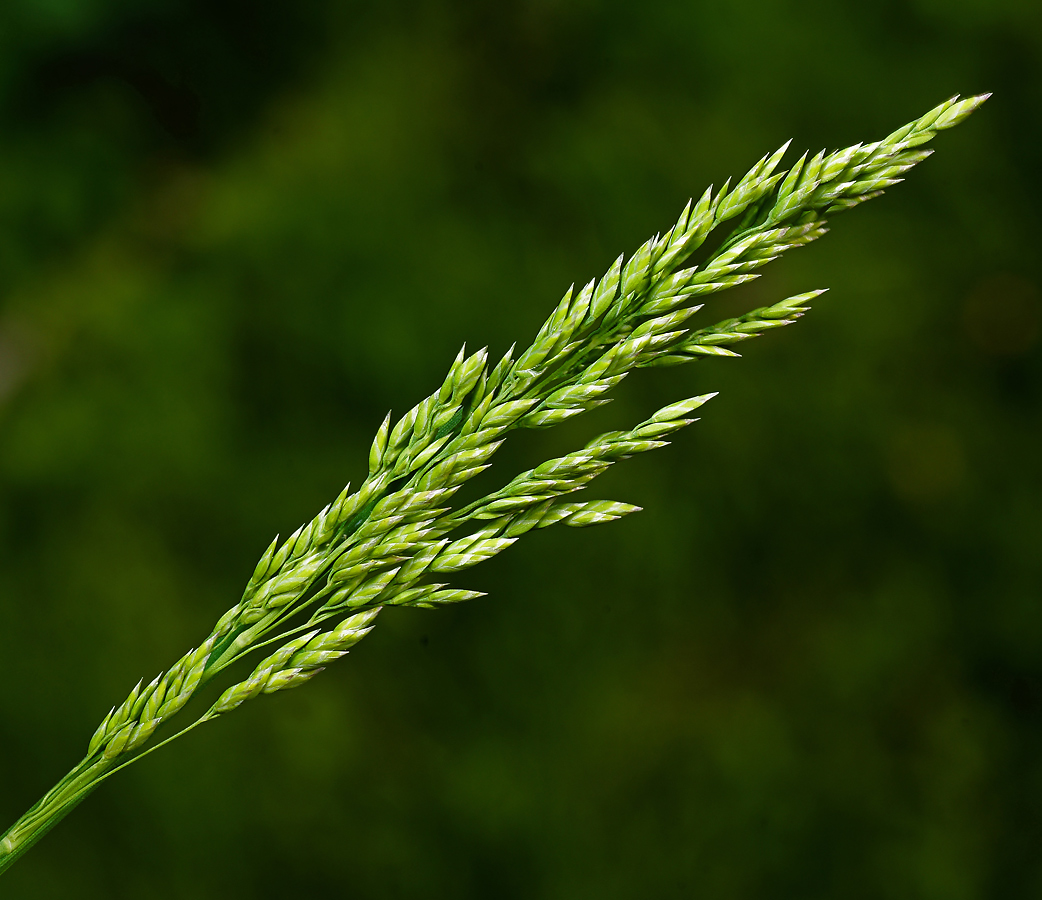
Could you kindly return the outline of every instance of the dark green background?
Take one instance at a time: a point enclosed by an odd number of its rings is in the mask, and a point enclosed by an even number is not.
[[[307,688],[257,701],[110,781],[2,879],[3,898],[802,898],[953,900],[1042,896],[1042,303],[1039,290],[1042,7],[1034,0],[425,3],[222,0],[4,0],[0,17],[0,820],[12,821],[73,764],[108,707],[195,644],[235,599],[274,532],[288,533],[363,473],[369,440],[387,408],[402,412],[437,385],[462,341],[497,353],[532,336],[563,290],[670,225],[687,197],[744,169],[788,138],[812,150],[879,138],[954,93],[997,92],[968,122],[934,142],[937,154],[885,197],[836,219],[828,238],[771,266],[760,282],[713,303],[715,317],[825,285],[833,290],[800,325],[745,346],[745,358],[634,375],[611,407],[552,431],[522,435],[496,459],[502,478],[692,393],[723,392],[670,448],[621,465],[595,491],[646,510],[608,528],[541,532],[458,580],[491,596],[451,610],[386,612],[372,637]]]

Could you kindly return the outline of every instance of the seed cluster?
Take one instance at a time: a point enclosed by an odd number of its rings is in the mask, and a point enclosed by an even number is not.
[[[583,449],[523,473],[499,490],[456,512],[449,505],[455,492],[484,469],[511,429],[550,427],[609,401],[604,396],[635,368],[678,364],[707,356],[738,356],[727,346],[795,321],[821,291],[809,292],[693,332],[682,327],[702,306],[692,301],[757,277],[755,271],[787,250],[807,244],[826,233],[824,217],[875,196],[931,153],[916,148],[969,115],[985,97],[948,101],[879,142],[801,158],[787,171],[776,171],[789,144],[759,161],[736,185],[707,190],[696,204],[688,203],[672,230],[647,242],[627,260],[621,256],[602,278],[568,291],[527,350],[515,360],[512,347],[490,371],[485,349],[467,356],[462,349],[441,386],[394,423],[388,413],[370,446],[368,477],[354,494],[349,489],[281,544],[276,539],[261,558],[239,603],[221,618],[207,641],[143,690],[139,687],[101,724],[87,751],[112,758],[139,747],[163,720],[179,710],[200,684],[269,637],[306,606],[312,610],[302,636],[294,636],[261,664],[250,678],[226,692],[210,711],[221,713],[251,696],[298,685],[318,671],[318,664],[302,666],[298,644],[325,641],[323,653],[341,653],[367,631],[355,615],[330,631],[313,630],[333,617],[388,605],[431,607],[479,596],[438,583],[420,583],[428,575],[457,573],[503,551],[528,530],[559,522],[578,526],[610,521],[636,508],[612,502],[570,503],[557,499],[582,488],[616,460],[665,445],[658,439],[692,421],[684,417],[712,395],[670,406],[629,432],[602,435]],[[734,232],[703,266],[680,267],[719,225],[737,220]],[[445,535],[487,518],[490,524],[451,540]]]
[[[551,427],[609,401],[605,395],[635,368],[679,364],[707,356],[738,356],[728,346],[795,321],[821,291],[803,294],[693,332],[682,327],[702,306],[695,300],[758,277],[755,271],[784,252],[809,243],[826,233],[824,217],[877,195],[931,152],[916,148],[969,115],[985,99],[950,100],[881,141],[799,159],[788,171],[776,171],[789,144],[759,161],[732,189],[728,183],[687,205],[672,230],[647,242],[627,260],[620,256],[604,276],[567,292],[526,351],[514,360],[512,347],[490,371],[486,350],[459,354],[441,386],[394,423],[388,413],[369,449],[369,475],[353,494],[348,486],[336,500],[282,543],[274,540],[257,565],[240,601],[222,617],[205,643],[111,713],[91,741],[88,752],[113,758],[140,746],[163,720],[179,710],[199,685],[278,632],[290,618],[309,607],[307,622],[282,634],[290,640],[261,663],[250,678],[226,691],[207,715],[224,712],[251,696],[298,685],[318,672],[319,665],[300,665],[299,642],[325,641],[326,653],[342,653],[372,626],[357,626],[357,613],[387,606],[439,606],[479,595],[423,579],[462,571],[503,551],[528,530],[559,522],[578,526],[610,521],[636,508],[610,501],[571,503],[558,499],[581,489],[616,460],[665,445],[660,438],[692,421],[684,417],[712,395],[669,406],[631,431],[600,436],[581,450],[518,475],[506,486],[458,511],[450,507],[454,493],[484,469],[511,429]],[[720,225],[736,220],[734,232],[703,266],[681,267]],[[349,612],[345,624],[324,632],[313,628]],[[493,520],[453,539],[446,537],[476,520]]]

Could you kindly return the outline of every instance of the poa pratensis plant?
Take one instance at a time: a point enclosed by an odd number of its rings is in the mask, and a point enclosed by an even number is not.
[[[623,502],[576,500],[573,496],[616,462],[666,445],[665,436],[696,420],[690,416],[714,394],[673,402],[631,429],[600,434],[582,448],[518,474],[503,487],[466,505],[452,504],[457,490],[487,467],[510,430],[548,428],[607,402],[610,391],[635,368],[678,365],[710,357],[737,357],[732,345],[796,321],[822,291],[807,292],[694,331],[683,327],[707,297],[757,277],[756,270],[785,252],[825,235],[826,218],[876,196],[932,153],[920,147],[970,115],[989,95],[949,100],[880,141],[798,159],[788,170],[778,170],[788,145],[760,160],[743,178],[687,204],[674,227],[648,241],[628,259],[619,257],[603,277],[567,291],[528,349],[489,365],[485,350],[457,357],[442,385],[393,424],[389,413],[373,438],[366,477],[354,493],[349,488],[281,544],[277,537],[262,555],[239,601],[222,616],[201,644],[112,709],[87,743],[85,757],[0,838],[1,874],[105,779],[163,745],[259,696],[305,684],[369,633],[385,606],[435,608],[481,596],[452,583],[453,576],[507,549],[527,532],[559,523],[580,527],[610,522],[638,509]],[[159,742],[156,734],[202,689],[228,667],[251,655],[262,656],[248,678],[227,688],[199,718]],[[710,236],[726,227],[721,244],[700,267],[685,263]]]

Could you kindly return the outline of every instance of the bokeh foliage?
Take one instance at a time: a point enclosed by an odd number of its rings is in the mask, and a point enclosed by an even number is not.
[[[604,529],[539,533],[464,579],[491,596],[445,612],[389,611],[368,640],[306,688],[254,703],[115,778],[4,877],[4,897],[266,898],[316,895],[357,898],[1018,898],[1042,893],[1042,419],[1042,302],[1039,285],[1042,9],[1028,0],[905,0],[891,3],[465,2],[10,0],[0,10],[0,819],[13,820],[78,759],[106,709],[193,644],[235,599],[274,532],[288,533],[363,473],[369,440],[387,408],[403,411],[435,386],[463,341],[498,352],[531,335],[569,283],[585,281],[672,221],[687,197],[738,173],[787,138],[814,149],[879,138],[955,91],[997,95],[889,195],[835,220],[833,233],[715,306],[716,317],[825,285],[833,290],[799,326],[743,346],[746,358],[634,375],[610,407],[504,448],[493,470],[507,475],[695,392],[723,392],[669,449],[617,467],[597,494],[639,503],[647,511]]]

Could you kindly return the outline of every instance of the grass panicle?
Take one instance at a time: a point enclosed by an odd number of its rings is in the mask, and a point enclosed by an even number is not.
[[[504,486],[468,504],[454,507],[454,494],[486,468],[511,430],[552,427],[608,402],[611,390],[634,369],[682,364],[703,358],[739,356],[730,346],[798,320],[822,291],[804,293],[707,327],[689,330],[686,324],[710,296],[755,278],[763,265],[826,234],[826,218],[878,195],[931,153],[920,146],[969,116],[987,95],[960,100],[954,97],[878,142],[799,158],[788,170],[779,168],[789,144],[762,159],[734,185],[708,190],[687,205],[671,229],[650,239],[627,259],[620,255],[602,277],[568,290],[527,349],[516,356],[513,347],[492,367],[486,350],[459,353],[440,387],[395,421],[389,412],[378,428],[368,455],[368,474],[354,492],[349,485],[315,517],[280,543],[277,537],[261,557],[239,601],[221,617],[205,640],[145,686],[139,683],[122,704],[110,711],[88,743],[84,759],[0,838],[0,873],[106,778],[160,746],[258,696],[303,685],[369,633],[384,606],[437,607],[482,596],[444,580],[506,550],[528,531],[560,523],[578,528],[610,522],[639,509],[623,502],[571,499],[617,461],[667,445],[664,437],[696,420],[689,417],[712,393],[669,405],[630,430],[599,435],[582,448],[517,475]],[[269,647],[248,678],[231,684],[201,716],[163,741],[147,746],[158,729],[183,709],[200,690],[236,662]],[[693,253],[722,228],[730,229],[702,266],[686,265]]]

